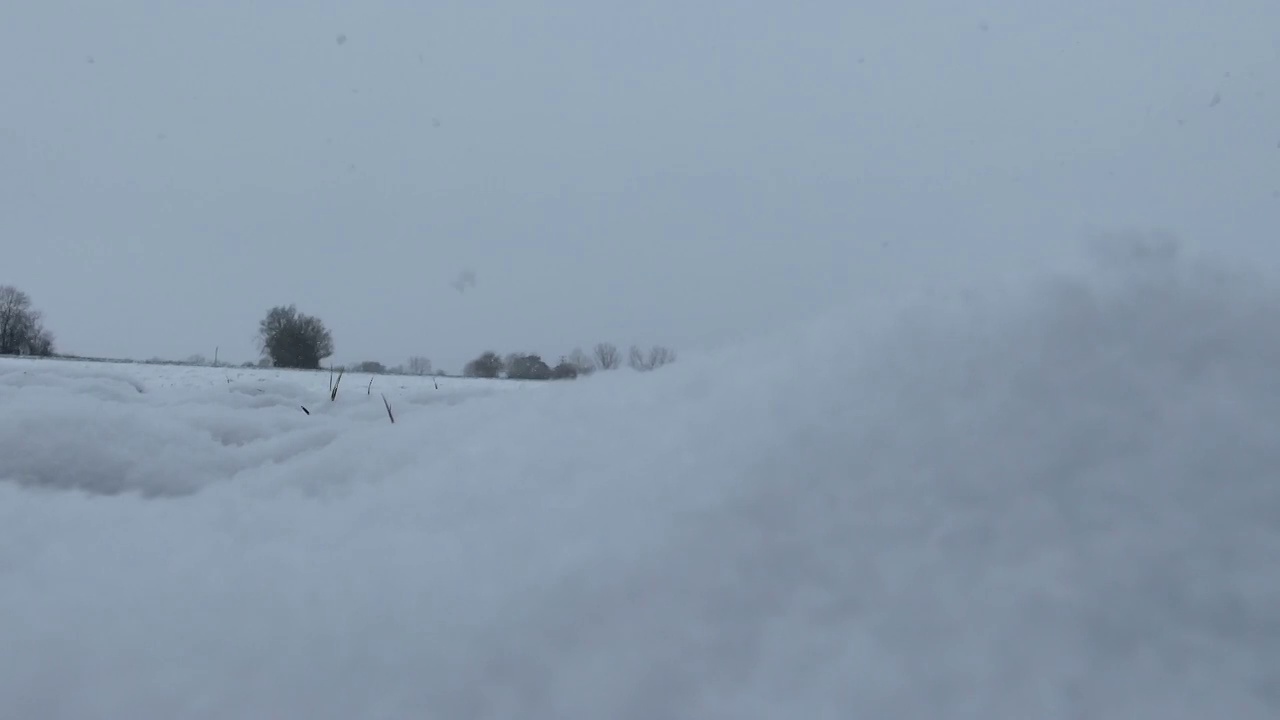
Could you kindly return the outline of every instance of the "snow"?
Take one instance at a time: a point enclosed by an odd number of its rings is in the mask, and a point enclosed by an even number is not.
[[[336,402],[327,401],[327,374],[220,369],[0,360],[0,716],[32,718],[1019,718],[1277,718],[1280,710],[1280,296],[1265,281],[1171,251],[1100,256],[1086,274],[1050,277],[870,320],[845,310],[722,356],[688,357],[653,374],[622,371],[556,384],[398,378],[347,376]],[[398,422],[389,423],[379,393],[386,392]]]

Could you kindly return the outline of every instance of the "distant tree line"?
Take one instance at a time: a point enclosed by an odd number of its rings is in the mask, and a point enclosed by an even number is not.
[[[600,343],[595,346],[590,355],[579,348],[560,358],[556,365],[551,366],[537,353],[512,353],[500,357],[496,352],[486,351],[465,365],[463,374],[468,377],[487,378],[505,377],[510,379],[533,380],[553,380],[572,379],[599,371],[615,370],[621,366],[621,354],[616,346],[610,343]],[[666,346],[655,346],[646,351],[637,346],[631,346],[628,365],[638,371],[650,371],[675,361],[676,353]]]
[[[322,361],[334,355],[333,335],[319,318],[300,312],[294,304],[272,307],[259,323],[257,338],[261,356],[260,361],[243,363],[242,367],[269,367],[320,370]],[[622,364],[622,353],[612,343],[599,343],[589,353],[577,348],[551,365],[537,353],[515,352],[502,356],[490,350],[467,363],[462,373],[467,377],[533,380],[562,380],[618,369]],[[51,356],[55,354],[54,335],[44,326],[42,314],[34,308],[28,295],[14,286],[2,285],[0,289],[0,355]],[[348,366],[348,370],[374,374],[441,375],[426,356],[414,355],[403,365],[388,367],[379,361],[367,360]],[[663,346],[654,346],[646,350],[633,345],[628,352],[627,365],[636,371],[650,371],[676,361],[675,351]],[[206,365],[209,361],[202,355],[192,355],[184,364]],[[156,358],[147,362],[158,363],[168,362]]]
[[[533,380],[555,380],[572,379],[599,371],[615,370],[622,365],[622,353],[612,343],[599,343],[588,353],[578,348],[552,366],[537,353],[515,352],[503,356],[493,351],[486,351],[466,364],[462,373],[467,377]],[[259,325],[259,339],[264,358],[276,367],[318,369],[321,361],[333,354],[333,337],[319,319],[299,312],[294,305],[273,307]],[[650,371],[674,362],[677,356],[671,348],[657,345],[646,350],[634,345],[629,351],[627,364],[636,371]],[[369,360],[350,366],[349,370],[375,374],[390,373],[394,374],[429,375],[433,373],[432,362],[426,356],[412,356],[405,365],[389,368],[380,362]]]
[[[30,297],[24,292],[11,285],[2,285],[0,289],[0,355],[51,356],[55,354],[54,335],[44,326],[42,313],[34,308]]]

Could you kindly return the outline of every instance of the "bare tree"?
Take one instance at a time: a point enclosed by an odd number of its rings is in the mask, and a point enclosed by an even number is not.
[[[676,354],[673,349],[663,346],[655,346],[650,349],[648,357],[648,365],[653,369],[672,363],[676,360]]]
[[[601,370],[612,370],[618,368],[621,362],[620,354],[616,346],[610,343],[600,343],[595,346],[593,350],[595,361],[595,365]]]
[[[576,370],[578,375],[586,375],[590,374],[596,370],[596,363],[591,356],[586,353],[580,348],[575,348],[569,355],[566,360]]]
[[[45,328],[41,322],[37,320],[34,324],[34,331],[27,345],[27,352],[32,355],[44,357],[49,357],[54,355],[55,338],[52,332]]]
[[[416,375],[429,375],[432,371],[432,364],[429,358],[422,356],[413,356],[409,358],[407,366],[409,373]]]
[[[675,352],[669,348],[662,346],[654,346],[646,353],[634,345],[630,347],[628,365],[638,371],[650,371],[675,361],[676,357]]]
[[[0,354],[18,354],[49,355],[53,354],[53,335],[43,325],[41,313],[33,308],[29,295],[13,286],[0,286]]]
[[[24,292],[14,286],[0,286],[0,354],[18,354],[20,346],[25,340],[30,331],[29,325],[32,313],[30,297]]]

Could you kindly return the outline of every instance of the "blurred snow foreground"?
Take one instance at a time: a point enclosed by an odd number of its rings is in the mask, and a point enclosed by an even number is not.
[[[13,718],[976,718],[1280,718],[1280,297],[1264,283],[1165,252],[1136,252],[1102,261],[1091,275],[1046,280],[1013,297],[936,309],[918,308],[875,330],[838,317],[747,352],[753,363],[690,359],[656,374],[610,373],[562,385],[485,384],[391,387],[397,424],[359,382],[329,404],[324,374],[221,377],[221,371],[7,361],[0,368],[0,713]]]

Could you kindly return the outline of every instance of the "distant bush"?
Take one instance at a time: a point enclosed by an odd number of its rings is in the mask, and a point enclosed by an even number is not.
[[[466,364],[464,368],[464,375],[468,377],[481,378],[498,378],[504,369],[503,359],[495,352],[487,351]]]
[[[580,373],[578,366],[566,359],[562,358],[560,362],[551,370],[551,379],[556,380],[563,380],[576,379]]]
[[[364,361],[355,365],[352,370],[358,372],[376,374],[385,374],[388,370],[382,363],[375,361]]]
[[[507,377],[511,379],[532,380],[547,380],[552,378],[552,370],[544,360],[537,354],[520,354],[509,360],[506,370]]]

